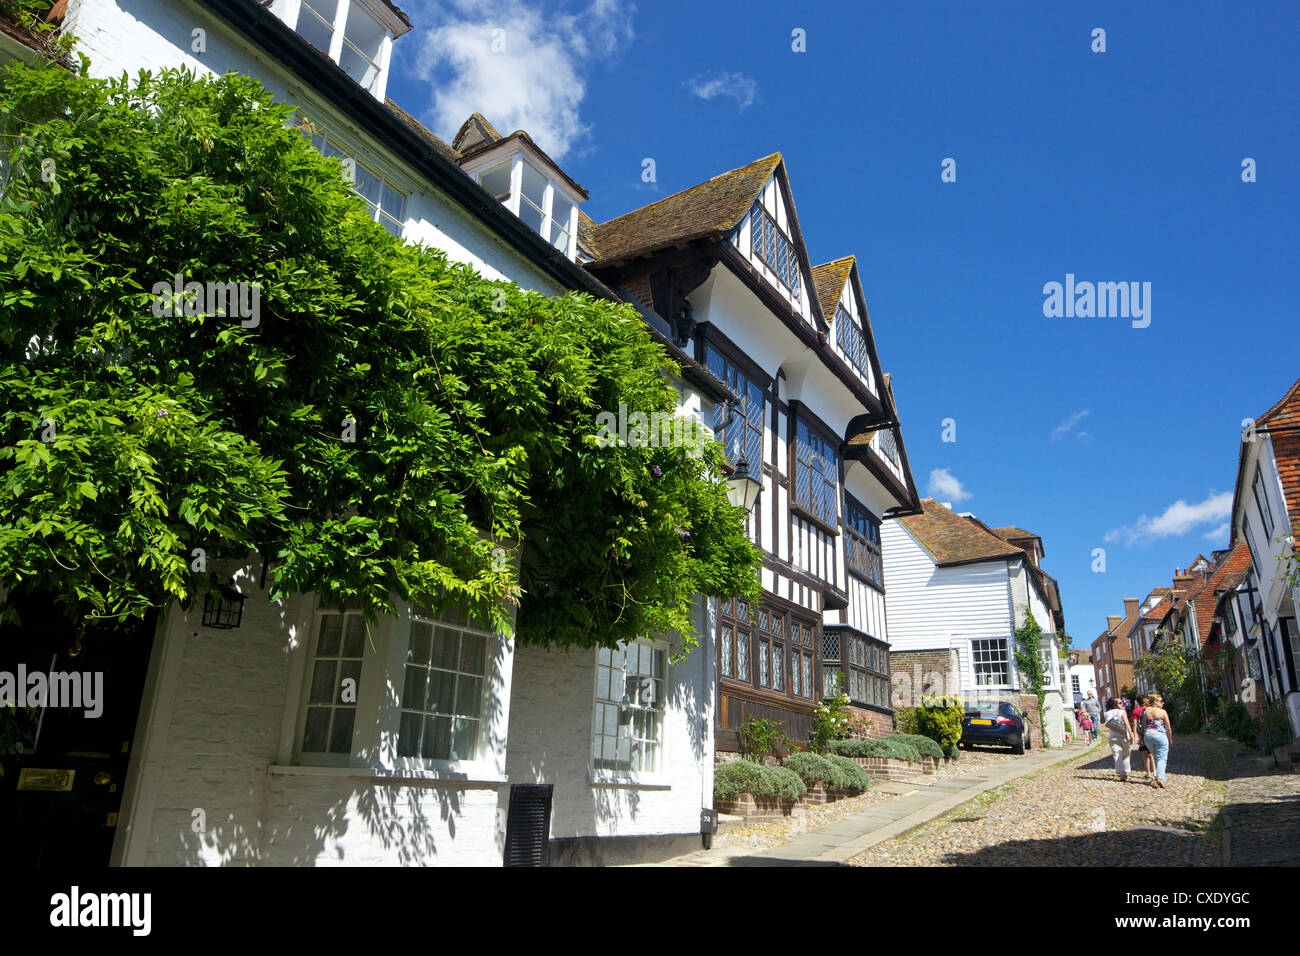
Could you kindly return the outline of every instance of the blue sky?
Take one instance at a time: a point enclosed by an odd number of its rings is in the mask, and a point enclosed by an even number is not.
[[[856,254],[884,369],[892,373],[916,485],[993,525],[1016,524],[1044,537],[1046,569],[1060,580],[1069,632],[1086,646],[1128,595],[1141,597],[1199,554],[1223,547],[1242,419],[1262,414],[1300,376],[1295,287],[1300,246],[1299,9],[1292,3],[1009,3],[721,4],[596,1],[589,5],[490,0],[472,3],[403,2],[417,29],[396,43],[390,95],[448,140],[469,110],[478,109],[503,131],[525,127],[592,194],[585,210],[600,222],[777,150],[783,153],[812,262]],[[1151,283],[1150,326],[1136,329],[1127,318],[1045,318],[1043,286],[1069,273],[1081,281]],[[1257,182],[1242,182],[1242,160],[1255,159]],[[941,182],[941,162],[956,160],[956,182]],[[645,158],[654,158],[657,183],[641,182]],[[941,441],[945,418],[956,420],[956,442]],[[1095,548],[1105,548],[1105,573],[1092,571]],[[792,51],[795,29],[805,30],[806,52]],[[1104,28],[1106,51],[1093,53],[1095,28]]]

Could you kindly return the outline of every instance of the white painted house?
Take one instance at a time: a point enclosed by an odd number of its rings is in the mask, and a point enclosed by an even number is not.
[[[1060,619],[1059,593],[1055,581],[1037,566],[1043,552],[1040,538],[1015,527],[992,529],[970,514],[958,514],[931,498],[922,500],[923,513],[887,523],[882,532],[892,668],[895,673],[895,699],[910,703],[926,696],[953,695],[973,699],[1006,698],[1032,712],[1037,702],[1023,697],[1026,691],[1015,663],[1013,630],[1026,622],[1025,608],[1029,608],[1044,632],[1040,649],[1048,677],[1041,732],[1049,747],[1063,744],[1064,673],[1056,634]]]
[[[517,650],[512,641],[454,613],[437,618],[408,605],[367,634],[360,615],[324,609],[310,593],[276,604],[267,599],[260,560],[222,569],[245,601],[238,628],[205,627],[203,609],[171,607],[144,640],[139,695],[124,703],[122,740],[76,773],[69,812],[83,812],[92,795],[111,792],[110,811],[91,822],[113,841],[93,862],[121,865],[280,865],[501,864],[504,859],[563,863],[668,853],[699,846],[700,811],[712,804],[713,669],[707,650],[672,665],[673,636],[614,652]],[[378,222],[405,241],[426,243],[488,275],[549,295],[574,289],[612,300],[616,295],[578,263],[579,204],[587,195],[523,133],[501,138],[480,116],[468,119],[453,145],[445,144],[384,96],[392,46],[411,26],[387,0],[279,0],[268,6],[247,0],[68,0],[60,21],[101,77],[183,66],[202,74],[241,73],[258,78],[277,97],[297,105],[303,133],[324,153],[355,162],[356,186]],[[706,417],[726,391],[703,367],[655,332],[682,366],[683,411]],[[627,681],[654,686],[653,706],[628,704]],[[22,39],[5,30],[4,49],[23,54]],[[696,629],[707,634],[711,620],[700,600]],[[355,681],[355,700],[335,691],[348,677]],[[39,739],[27,762],[44,760]],[[94,791],[91,779],[113,781]]]
[[[1271,408],[1244,428],[1234,494],[1231,533],[1233,541],[1247,544],[1250,554],[1249,571],[1238,588],[1239,596],[1237,638],[1254,664],[1249,675],[1264,692],[1260,697],[1285,703],[1293,735],[1300,736],[1300,632],[1297,628],[1297,607],[1300,603],[1300,565],[1296,549],[1296,528],[1300,518],[1300,379]]]

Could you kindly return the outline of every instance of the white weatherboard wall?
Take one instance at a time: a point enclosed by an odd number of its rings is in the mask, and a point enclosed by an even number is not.
[[[515,655],[507,769],[510,782],[554,784],[551,839],[602,836],[650,836],[699,834],[700,809],[712,806],[714,674],[712,638],[702,637],[699,646],[680,663],[668,662],[663,744],[660,768],[657,773],[625,774],[594,770],[591,757],[596,685],[597,651],[520,647]],[[695,618],[703,634],[711,634],[698,607]]]
[[[546,275],[380,146],[351,127],[345,118],[271,58],[228,27],[223,20],[189,0],[72,0],[66,27],[79,38],[78,49],[91,59],[91,75],[101,77],[135,76],[142,68],[155,72],[165,67],[186,67],[200,75],[216,76],[231,71],[256,78],[280,101],[288,101],[331,130],[341,133],[345,144],[358,151],[359,158],[378,167],[407,193],[405,240],[443,250],[451,261],[468,263],[487,278],[510,280],[525,288],[551,295],[564,291]],[[206,51],[193,53],[193,29],[205,30]],[[409,36],[404,42],[419,42]]]
[[[958,642],[967,644],[962,653],[963,685],[973,687],[974,679],[969,654],[970,639],[997,638],[1011,639],[1011,608],[1007,562],[995,561],[941,568],[899,520],[882,522],[882,545],[887,609],[891,650],[902,651],[948,648]]]

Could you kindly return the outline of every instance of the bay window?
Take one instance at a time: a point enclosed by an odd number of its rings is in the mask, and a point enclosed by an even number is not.
[[[575,238],[578,204],[565,188],[560,187],[556,178],[549,176],[537,165],[525,158],[522,152],[516,151],[507,158],[490,161],[480,167],[466,167],[480,185],[563,255],[572,259],[576,249]]]
[[[326,55],[364,89],[380,99],[384,98],[392,37],[388,30],[362,0],[301,0],[295,5],[276,0],[273,6],[302,39]],[[290,22],[296,10],[296,21]]]
[[[845,546],[847,569],[877,587],[883,589],[882,551],[880,537],[880,521],[855,499],[845,494]]]

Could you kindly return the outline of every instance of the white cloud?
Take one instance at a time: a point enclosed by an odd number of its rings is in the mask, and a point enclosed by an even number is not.
[[[594,59],[613,56],[631,42],[633,6],[623,0],[594,0],[580,14],[559,14],[540,10],[520,0],[452,0],[448,2],[418,2],[410,20],[426,30],[415,61],[406,66],[434,90],[425,117],[431,127],[449,140],[470,113],[481,112],[503,135],[522,128],[557,162],[585,141],[591,130],[581,119],[580,108],[586,92],[585,74]],[[400,43],[394,47],[399,57],[404,49]]]
[[[1108,542],[1123,539],[1127,545],[1138,541],[1183,535],[1197,526],[1217,522],[1222,523],[1231,513],[1233,494],[1229,492],[1209,494],[1205,500],[1191,505],[1181,498],[1169,506],[1157,517],[1140,516],[1135,524],[1114,529],[1106,534],[1104,540]],[[1226,532],[1228,526],[1224,524],[1206,537]]]
[[[1084,409],[1074,413],[1055,427],[1050,434],[1050,439],[1054,441],[1059,440],[1075,429],[1085,419],[1090,415],[1091,409]],[[1088,438],[1092,437],[1085,431],[1079,431],[1075,433],[1081,438]]]
[[[1231,527],[1229,522],[1225,522],[1203,536],[1207,539],[1214,540],[1223,540],[1227,538]]]
[[[721,72],[713,75],[701,74],[688,81],[687,86],[694,95],[706,100],[721,96],[728,97],[736,101],[739,110],[743,110],[754,102],[757,92],[756,80],[742,73],[734,72]]]
[[[972,497],[971,493],[966,490],[958,479],[945,469],[933,469],[930,474],[927,493],[937,500],[956,503]]]

